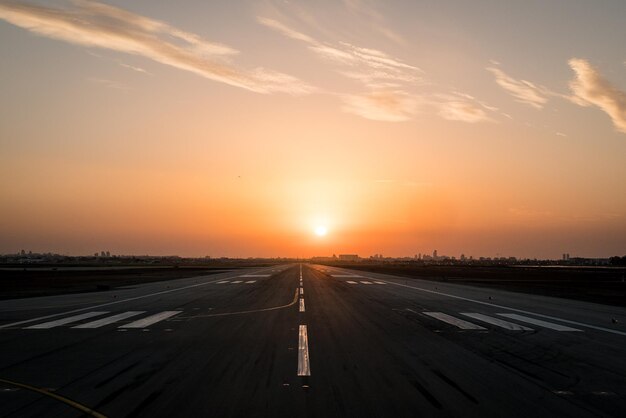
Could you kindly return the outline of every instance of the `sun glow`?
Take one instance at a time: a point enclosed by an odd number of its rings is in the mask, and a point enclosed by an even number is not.
[[[328,231],[327,227],[322,225],[320,225],[316,227],[314,231],[317,236],[323,236],[327,235]]]

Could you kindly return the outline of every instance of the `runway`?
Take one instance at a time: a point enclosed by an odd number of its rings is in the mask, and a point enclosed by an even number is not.
[[[269,268],[240,270],[192,278],[158,282],[101,292],[0,301],[0,416],[7,417],[174,417],[431,417],[626,416],[626,309],[584,302],[305,264],[293,264]]]

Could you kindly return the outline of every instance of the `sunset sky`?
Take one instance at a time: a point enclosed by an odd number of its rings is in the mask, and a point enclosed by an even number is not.
[[[579,256],[600,257],[626,254],[626,3],[622,1],[316,1],[189,1],[184,3],[161,0],[123,1],[0,1],[0,253],[25,250],[79,254],[108,250],[113,253],[197,256],[308,256],[348,253],[405,256],[434,251],[449,255],[541,257]],[[320,225],[328,228],[325,237],[313,233]]]

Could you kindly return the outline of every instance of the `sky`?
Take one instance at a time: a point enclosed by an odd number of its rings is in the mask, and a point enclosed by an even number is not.
[[[0,1],[0,253],[32,252],[140,254],[229,257],[303,257],[342,254],[409,256],[438,250],[438,254],[558,258],[562,256],[604,257],[626,253],[626,1],[364,1],[187,1],[184,6],[167,0],[113,1]]]

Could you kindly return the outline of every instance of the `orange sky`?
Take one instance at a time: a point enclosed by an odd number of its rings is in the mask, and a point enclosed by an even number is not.
[[[324,3],[314,10],[305,3],[242,2],[237,6],[194,3],[183,13],[167,2],[137,2],[132,5],[60,1],[53,4],[0,2],[1,73],[0,124],[0,253],[26,250],[81,254],[104,250],[114,253],[232,256],[307,256],[349,253],[401,256],[437,251],[447,255],[554,257],[562,255],[607,256],[626,253],[626,60],[613,32],[626,33],[611,7],[626,13],[626,5],[607,3],[607,11],[590,17],[603,25],[573,25],[575,34],[562,35],[548,11],[518,4],[517,24],[534,32],[522,40],[504,23],[492,23],[494,16],[511,12],[486,2],[475,7],[489,13],[411,2],[374,6],[366,2]],[[574,6],[563,4],[559,12],[582,18]],[[323,238],[312,233],[321,224],[329,229]]]

